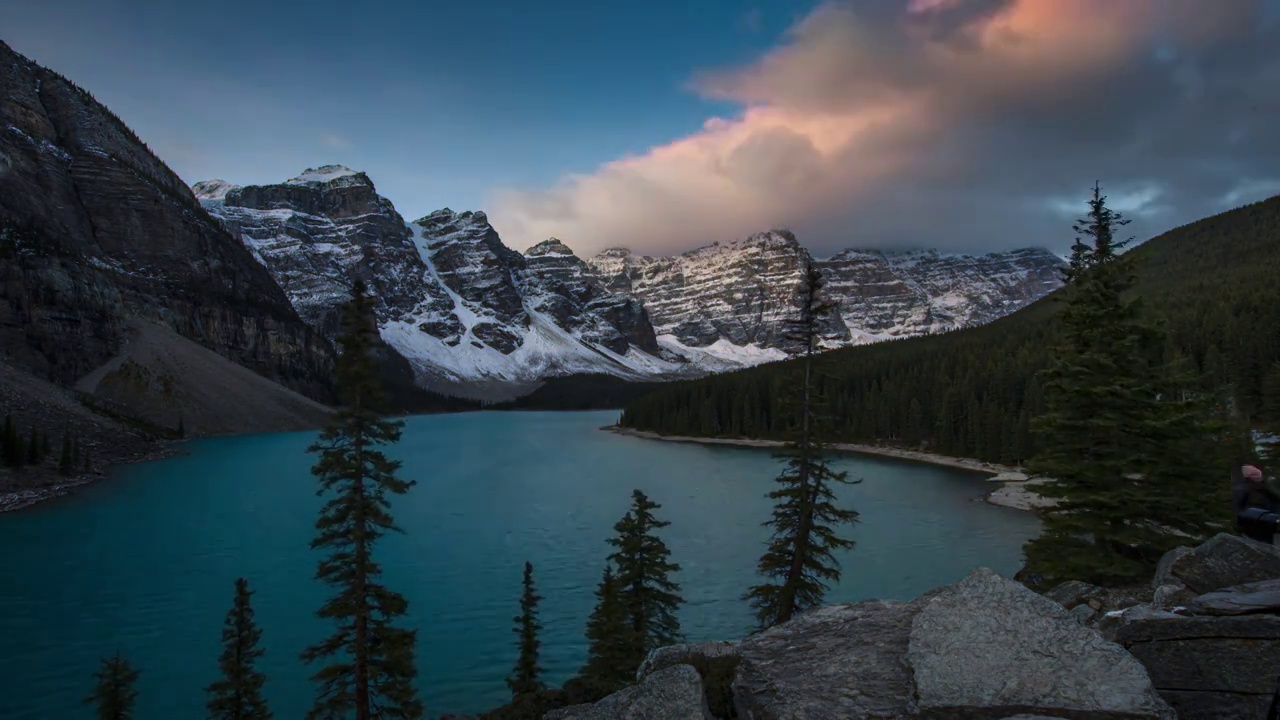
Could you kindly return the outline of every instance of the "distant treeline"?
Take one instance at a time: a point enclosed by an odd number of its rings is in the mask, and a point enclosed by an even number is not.
[[[823,354],[818,363],[820,391],[830,405],[838,440],[923,446],[935,452],[1019,464],[1037,452],[1029,421],[1045,409],[1039,372],[1047,366],[1059,337],[1056,319],[1060,304],[1054,295],[986,326],[925,337],[838,350]],[[1167,329],[1166,357],[1183,356],[1192,362],[1206,389],[1228,385],[1241,415],[1259,426],[1280,424],[1280,199],[1274,198],[1204,219],[1156,237],[1132,251],[1138,261],[1139,281],[1137,291]],[[620,420],[624,426],[670,434],[734,437],[781,437],[788,419],[777,403],[783,389],[794,384],[799,367],[795,362],[781,362],[699,380],[671,383],[628,404]]]

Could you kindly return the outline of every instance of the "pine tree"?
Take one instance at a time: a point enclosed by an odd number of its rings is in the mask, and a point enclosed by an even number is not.
[[[787,462],[777,479],[778,487],[767,495],[775,504],[771,519],[764,524],[772,529],[772,537],[758,564],[758,572],[768,579],[743,595],[755,610],[759,627],[766,628],[789,620],[799,612],[820,604],[830,583],[838,581],[840,573],[834,551],[853,547],[854,542],[837,535],[833,526],[856,522],[858,513],[837,506],[832,488],[834,483],[852,484],[845,472],[833,471],[826,457],[823,437],[828,421],[816,391],[813,362],[819,347],[821,322],[834,307],[822,297],[823,277],[811,263],[806,268],[797,292],[797,317],[787,323],[785,337],[793,352],[803,358],[802,378],[795,389],[795,420],[791,431],[792,439],[783,455]]]
[[[185,438],[185,429],[184,418],[180,417],[179,422],[177,426],[176,433],[179,438]]]
[[[15,434],[13,442],[11,465],[16,468],[23,466],[28,461],[27,449],[26,445],[20,433],[15,430]]]
[[[50,457],[52,454],[52,445],[48,432],[41,433],[41,453],[42,459]]]
[[[3,432],[3,446],[1,455],[5,465],[14,466],[18,464],[15,459],[17,431],[11,414],[6,414]]]
[[[342,403],[310,451],[320,456],[312,471],[319,480],[319,494],[329,496],[316,523],[318,533],[311,548],[331,552],[318,566],[316,577],[337,591],[316,614],[337,624],[334,634],[301,654],[305,662],[329,661],[312,676],[319,686],[316,702],[308,719],[354,716],[357,720],[421,718],[424,711],[413,683],[416,676],[414,649],[417,631],[394,626],[394,621],[408,612],[406,598],[379,583],[381,567],[373,558],[376,541],[388,532],[400,532],[390,512],[390,496],[403,494],[415,483],[395,477],[401,463],[390,460],[377,448],[399,441],[402,423],[385,420],[379,412],[381,393],[372,351],[377,335],[372,302],[362,282],[356,282],[345,315],[337,377]]]
[[[85,699],[85,703],[96,707],[98,720],[131,720],[134,716],[134,707],[137,695],[135,685],[140,673],[125,660],[118,652],[115,657],[103,659],[99,670],[94,676],[97,683],[93,692]]]
[[[597,603],[587,623],[586,634],[589,644],[588,660],[580,672],[583,678],[601,687],[605,694],[625,684],[633,677],[637,665],[633,665],[635,654],[643,652],[642,645],[630,623],[622,595],[620,583],[611,565],[606,565],[601,581],[596,590]]]
[[[540,690],[545,687],[539,679],[542,671],[538,661],[540,643],[537,635],[541,627],[537,618],[537,606],[542,597],[535,592],[532,563],[525,561],[522,583],[523,591],[520,605],[521,613],[513,618],[519,654],[512,676],[507,679],[507,683],[514,697]]]
[[[235,580],[235,595],[232,609],[228,612],[221,636],[223,647],[218,663],[223,677],[206,687],[209,698],[207,704],[209,720],[269,720],[272,716],[262,695],[266,676],[255,668],[255,663],[265,653],[259,646],[263,632],[255,624],[251,600],[252,593],[245,578]]]
[[[70,476],[75,471],[73,442],[71,433],[68,428],[64,433],[63,443],[59,465],[59,473],[65,476]]]
[[[27,455],[26,460],[27,464],[35,466],[40,464],[43,459],[41,456],[41,444],[39,430],[33,426],[29,438],[27,445]]]
[[[679,642],[681,638],[680,627],[676,613],[683,600],[679,592],[679,585],[670,579],[670,574],[680,571],[680,565],[669,561],[670,551],[654,531],[668,526],[670,522],[657,520],[652,511],[661,507],[639,490],[634,490],[631,509],[614,527],[616,536],[607,541],[616,549],[608,558],[617,568],[616,581],[632,634],[625,660],[628,671],[633,674],[649,650]]]
[[[1227,413],[1212,394],[1204,393],[1182,359],[1169,357],[1162,328],[1146,319],[1140,298],[1131,297],[1135,278],[1132,254],[1119,254],[1127,244],[1114,236],[1128,221],[1107,206],[1099,188],[1095,185],[1086,217],[1075,224],[1077,237],[1067,278],[1066,304],[1061,314],[1062,342],[1044,376],[1045,412],[1032,422],[1042,448],[1028,468],[1051,479],[1037,489],[1058,503],[1044,514],[1043,534],[1026,545],[1027,569],[1052,584],[1073,578],[1105,585],[1133,582],[1149,575],[1162,553],[1190,537],[1204,537],[1220,527],[1212,498],[1220,484],[1213,464],[1221,460],[1223,444],[1229,440]]]

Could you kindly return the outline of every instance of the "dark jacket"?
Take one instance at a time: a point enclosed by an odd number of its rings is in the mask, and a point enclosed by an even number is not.
[[[1232,499],[1233,512],[1237,519],[1237,526],[1241,533],[1253,539],[1272,544],[1277,528],[1273,522],[1263,523],[1249,521],[1242,517],[1242,513],[1249,508],[1261,508],[1274,513],[1280,513],[1280,497],[1263,482],[1248,480],[1238,475],[1233,476]]]

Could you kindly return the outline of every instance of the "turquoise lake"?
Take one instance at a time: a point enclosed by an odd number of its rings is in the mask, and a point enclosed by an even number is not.
[[[532,561],[540,594],[544,669],[553,684],[572,674],[585,659],[584,626],[608,549],[605,541],[637,487],[664,506],[656,513],[673,524],[662,533],[678,563],[686,602],[679,616],[688,640],[735,639],[750,629],[751,613],[739,597],[755,581],[754,566],[767,536],[768,492],[780,463],[767,451],[658,442],[600,432],[618,413],[483,413],[411,417],[394,455],[404,462],[402,476],[419,482],[393,509],[406,534],[387,538],[377,549],[389,585],[410,599],[409,624],[418,628],[420,685],[429,716],[485,710],[509,699],[504,680],[516,656],[511,620],[517,612],[523,562]],[[178,457],[121,469],[80,493],[0,518],[0,716],[8,720],[55,720],[91,717],[83,702],[100,658],[121,650],[140,670],[138,720],[204,718],[204,686],[216,678],[220,631],[237,575],[248,578],[264,640],[268,699],[277,718],[301,718],[311,705],[310,669],[297,659],[302,648],[324,636],[329,627],[313,616],[327,590],[312,579],[317,556],[308,546],[319,503],[306,449],[313,432],[193,440]],[[980,502],[987,485],[981,475],[886,459],[843,456],[836,464],[864,482],[839,489],[840,500],[861,513],[861,522],[847,533],[858,545],[841,556],[843,579],[827,596],[831,603],[876,597],[906,599],[986,565],[1007,575],[1019,568],[1022,544],[1039,529],[1034,516]]]

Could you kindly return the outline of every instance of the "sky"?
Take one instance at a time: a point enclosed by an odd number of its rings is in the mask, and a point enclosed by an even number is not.
[[[366,172],[408,220],[442,207],[485,210],[506,243],[519,250],[554,235],[585,257],[613,245],[659,256],[786,226],[820,257],[845,248],[935,248],[968,253],[1037,245],[1063,250],[1094,181],[1133,222],[1129,229],[1138,239],[1280,191],[1280,0],[701,0],[697,3],[491,0],[440,2],[81,0],[0,0],[0,40],[83,86],[114,110],[187,182],[218,178],[245,185],[283,181],[309,167],[338,163]]]

